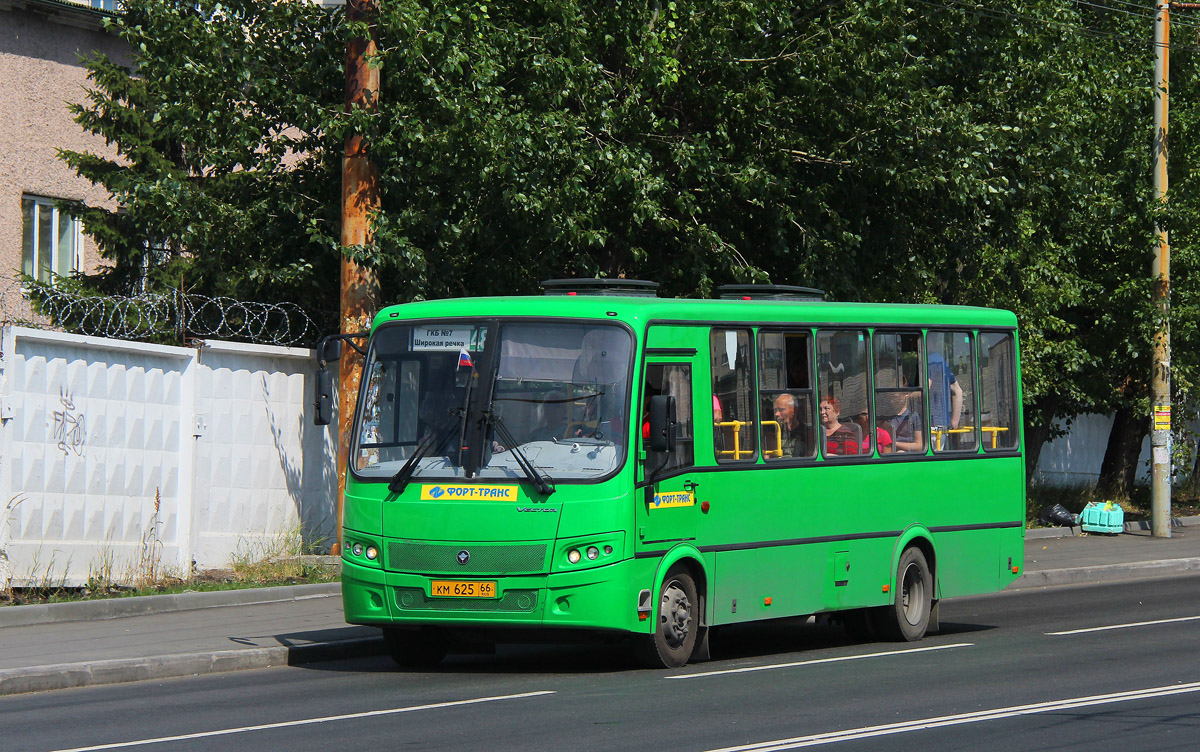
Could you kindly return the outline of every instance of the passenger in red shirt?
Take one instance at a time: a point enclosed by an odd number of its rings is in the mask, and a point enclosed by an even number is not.
[[[820,422],[822,426],[825,438],[827,455],[846,455],[859,454],[861,450],[859,437],[855,431],[848,426],[840,423],[840,402],[834,395],[828,395],[821,399],[818,410]]]
[[[861,412],[855,416],[854,421],[861,429],[863,438],[862,443],[862,453],[867,454],[871,453],[871,447],[869,438],[870,432],[869,417],[867,412]],[[884,455],[893,451],[891,434],[884,428],[877,426],[875,430],[876,436],[876,442],[880,453]]]

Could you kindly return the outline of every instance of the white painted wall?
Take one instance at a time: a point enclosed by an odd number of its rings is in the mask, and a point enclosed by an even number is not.
[[[1041,450],[1035,477],[1038,481],[1054,487],[1093,485],[1098,479],[1114,417],[1097,414],[1086,414],[1075,417],[1065,435],[1047,443]],[[1149,464],[1151,441],[1148,435],[1143,442],[1138,461],[1138,468],[1135,482],[1141,484],[1150,482],[1150,469]]]
[[[311,350],[210,341],[196,348],[181,348],[11,327],[0,332],[0,584],[64,583],[74,586],[107,569],[118,578],[144,570],[146,557],[155,555],[168,570],[179,572],[227,566],[235,553],[258,555],[298,532],[311,544],[324,551],[334,535],[334,430],[311,425],[309,398],[315,366]]]

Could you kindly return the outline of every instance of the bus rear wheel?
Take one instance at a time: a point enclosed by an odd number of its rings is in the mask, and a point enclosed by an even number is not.
[[[881,636],[894,641],[916,641],[923,638],[929,625],[933,592],[933,581],[927,561],[921,549],[914,546],[906,549],[901,556],[897,569],[896,590],[893,603],[875,611],[875,627]]]
[[[448,639],[446,634],[439,630],[424,628],[417,630],[408,630],[392,628],[383,628],[383,637],[389,654],[398,665],[405,668],[431,668],[437,666],[444,658],[448,649]]]
[[[649,668],[677,668],[686,665],[693,651],[697,637],[698,621],[697,605],[699,601],[693,578],[681,567],[674,567],[666,574],[659,594],[656,626],[652,635],[640,637],[639,653],[643,663]]]

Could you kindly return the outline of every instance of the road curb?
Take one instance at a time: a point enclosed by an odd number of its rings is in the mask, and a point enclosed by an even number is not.
[[[242,589],[101,599],[60,603],[0,607],[0,628],[63,622],[81,621],[167,613],[216,607],[250,605],[336,596],[341,594],[341,582]]]
[[[1036,571],[1023,574],[1005,590],[1014,590],[1030,588],[1079,584],[1093,584],[1138,579],[1149,579],[1183,573],[1200,571],[1200,558],[1181,558],[1174,559],[1101,565]]]
[[[369,637],[299,646],[283,646],[216,651],[4,669],[0,669],[0,696],[80,687],[172,678],[290,665],[294,666],[333,660],[382,655],[386,650],[382,637]]]
[[[1068,526],[1070,527],[1027,528],[1025,536],[1027,540],[1079,536],[1083,530],[1078,526]],[[1124,522],[1123,532],[1128,533],[1151,530],[1151,523],[1146,520]],[[1173,528],[1200,525],[1200,515],[1190,517],[1172,517],[1170,527]]]

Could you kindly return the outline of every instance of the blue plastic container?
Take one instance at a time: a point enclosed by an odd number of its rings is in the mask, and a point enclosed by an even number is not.
[[[1098,502],[1088,503],[1080,516],[1080,523],[1083,531],[1091,533],[1103,533],[1114,534],[1123,532],[1123,509],[1117,504],[1111,501],[1102,503]]]

